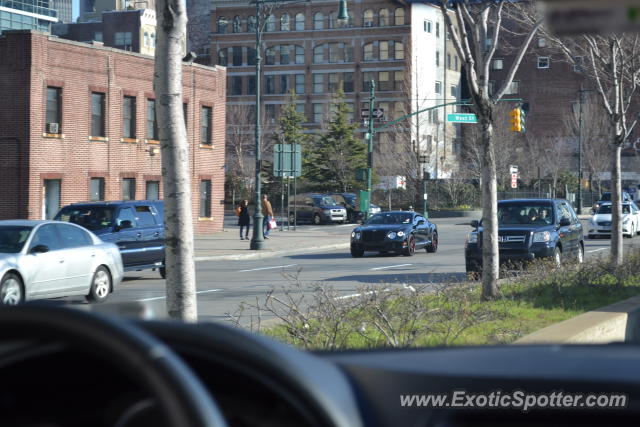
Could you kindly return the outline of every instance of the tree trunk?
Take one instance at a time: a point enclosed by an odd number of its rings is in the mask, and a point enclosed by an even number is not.
[[[621,265],[623,260],[623,246],[622,225],[621,221],[622,215],[621,196],[622,192],[621,185],[621,144],[616,143],[612,152],[611,186],[612,192],[612,196],[611,200],[612,206],[611,244],[610,253],[610,260],[613,265]]]
[[[493,144],[493,126],[490,117],[483,117],[480,119],[482,128],[482,154],[481,158],[482,172],[482,198],[483,216],[482,220],[483,226],[483,248],[482,246],[483,266],[482,274],[483,288],[482,297],[486,300],[496,299],[498,293],[497,282],[499,275],[499,250],[498,246],[497,193],[496,161]]]
[[[167,311],[170,317],[195,322],[197,317],[192,212],[191,187],[189,169],[189,151],[183,114],[182,77],[183,44],[185,40],[187,16],[184,2],[177,0],[158,0],[156,5],[158,24],[157,47],[155,53],[155,77],[154,86],[156,97],[158,127],[161,146],[165,222]]]

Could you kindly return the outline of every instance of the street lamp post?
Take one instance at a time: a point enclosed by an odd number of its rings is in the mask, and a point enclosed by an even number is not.
[[[368,146],[367,169],[367,189],[368,195],[366,207],[365,219],[368,219],[370,210],[372,191],[372,185],[373,147],[374,131],[373,121],[374,119],[373,114],[375,98],[375,81],[371,79],[370,86],[369,111],[368,134]]]
[[[579,112],[578,135],[578,181],[577,208],[577,213],[582,215],[582,112],[583,96],[584,90],[580,88],[579,93]]]

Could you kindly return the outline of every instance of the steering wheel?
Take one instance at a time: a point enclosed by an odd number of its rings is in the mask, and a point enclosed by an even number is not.
[[[81,310],[33,304],[0,308],[0,343],[9,340],[32,340],[57,341],[70,344],[79,349],[88,352],[118,368],[156,400],[158,405],[169,425],[173,427],[226,427],[226,423],[218,407],[211,396],[185,363],[164,344],[134,325],[124,320],[111,318],[97,314],[90,314]]]

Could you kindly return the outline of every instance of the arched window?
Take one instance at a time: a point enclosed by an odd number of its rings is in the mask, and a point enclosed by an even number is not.
[[[270,14],[267,19],[266,22],[266,28],[265,28],[267,32],[272,32],[276,30],[276,20],[275,15],[271,14]]]
[[[295,48],[295,63],[298,64],[304,64],[305,62],[304,49],[302,46],[296,45]]]
[[[324,57],[324,45],[319,45],[313,48],[313,62],[316,63],[323,63],[325,62]]]
[[[151,47],[155,48],[156,44],[155,33],[151,33],[150,36],[150,43]]]
[[[218,33],[223,34],[227,33],[228,21],[223,17],[219,17],[217,21],[218,31]]]
[[[280,22],[281,25],[280,28],[281,31],[290,31],[290,17],[288,13],[283,13],[285,14],[281,15]]]
[[[395,16],[394,21],[395,25],[405,25],[405,12],[404,8],[400,7],[395,9]]]
[[[332,11],[328,15],[328,28],[332,29],[336,27],[336,22],[337,24],[336,17],[336,13]]]
[[[314,15],[313,19],[314,23],[314,29],[323,29],[324,27],[324,16],[322,12],[316,12]]]
[[[227,66],[227,49],[225,48],[223,49],[221,49],[218,53],[218,65],[225,66]]]
[[[147,47],[150,45],[150,41],[148,32],[145,31],[144,34],[144,46]]]
[[[292,58],[291,57],[292,46],[288,45],[281,45],[279,46],[280,52],[280,64],[282,65],[286,65],[290,64]]]
[[[256,30],[256,20],[255,16],[249,16],[247,20],[247,31],[250,32],[255,32]]]
[[[302,13],[297,13],[295,17],[295,30],[297,31],[301,31],[305,30],[305,15]]]
[[[374,48],[373,42],[371,42],[364,45],[364,52],[363,50],[364,57],[364,61],[371,61],[375,60],[373,46]]]
[[[232,30],[234,33],[238,33],[242,32],[241,23],[241,19],[239,16],[235,16],[233,19]]]
[[[379,11],[379,26],[384,27],[384,26],[388,26],[390,24],[389,19],[389,13],[388,9],[384,8]]]
[[[372,9],[368,9],[363,12],[363,26],[365,27],[369,27],[373,26],[373,20],[374,14]]]
[[[405,58],[404,45],[402,42],[396,41],[395,44],[395,59],[398,60],[404,60]]]

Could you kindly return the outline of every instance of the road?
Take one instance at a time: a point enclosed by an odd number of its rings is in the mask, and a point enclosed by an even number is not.
[[[315,285],[331,287],[345,297],[356,294],[362,285],[381,284],[388,286],[426,285],[458,281],[464,278],[464,259],[463,242],[471,227],[451,222],[439,224],[440,244],[437,254],[427,254],[423,249],[411,257],[368,253],[362,258],[354,260],[346,249],[317,253],[283,256],[265,259],[234,261],[203,261],[196,264],[198,295],[198,309],[200,320],[228,320],[226,313],[235,311],[242,302],[255,302],[257,298],[263,298],[269,290],[291,286],[299,283],[309,290]],[[156,271],[128,272],[124,281],[111,297],[109,301],[144,301],[162,312],[165,303],[164,284]],[[596,240],[586,240],[585,254],[587,259],[607,255],[609,239]],[[339,226],[324,226],[323,231],[343,235],[348,242],[351,227]],[[633,239],[625,239],[625,246],[640,242],[640,236]]]

